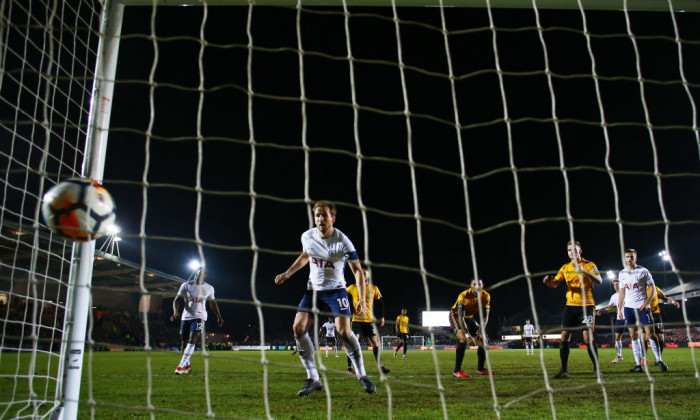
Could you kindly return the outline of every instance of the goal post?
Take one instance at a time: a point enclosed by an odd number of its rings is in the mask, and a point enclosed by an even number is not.
[[[120,1],[107,1],[101,15],[99,43],[97,47],[95,68],[85,145],[85,158],[81,172],[82,176],[101,182],[103,181],[109,126],[116,74],[116,69],[124,7]],[[95,255],[95,240],[82,243],[76,243],[73,255],[77,256],[75,276],[71,276],[68,291],[70,298],[68,302],[64,329],[68,336],[68,341],[64,343],[62,354],[63,362],[61,370],[65,376],[62,388],[61,403],[51,417],[60,420],[70,420],[78,418],[78,410],[89,313],[92,300],[91,291],[92,272]]]

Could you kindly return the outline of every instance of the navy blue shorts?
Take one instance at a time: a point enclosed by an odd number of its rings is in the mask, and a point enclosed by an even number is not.
[[[333,316],[350,316],[351,314],[349,302],[346,289],[339,289],[316,291],[316,303],[319,310],[323,312],[329,312],[333,314]],[[313,291],[307,290],[303,296],[299,305],[297,312],[311,312],[313,307]]]
[[[637,318],[639,320],[641,325],[645,326],[654,324],[654,319],[650,309],[648,309],[645,311],[641,312],[634,308],[624,307],[624,316],[627,326],[635,326]]]
[[[615,325],[614,332],[618,334],[623,334],[625,330],[626,320],[615,319]]]
[[[204,322],[200,319],[193,319],[189,320],[182,320],[180,327],[180,333],[181,337],[185,338],[189,337],[193,333],[201,333],[203,328]]]

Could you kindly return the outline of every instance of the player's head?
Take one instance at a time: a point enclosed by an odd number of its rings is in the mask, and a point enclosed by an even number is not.
[[[619,281],[620,280],[616,279],[612,281],[613,286],[616,291],[620,290],[619,289]]]
[[[205,267],[200,267],[195,270],[194,279],[200,284],[202,284],[205,280],[207,276],[207,271]]]
[[[570,241],[568,242],[567,243],[567,252],[571,260],[573,261],[574,259],[579,260],[581,257],[582,250],[581,243],[578,241]]]
[[[329,232],[332,228],[335,221],[336,213],[336,207],[334,203],[327,201],[319,201],[314,204],[313,209],[315,224],[321,233],[325,233]]]
[[[478,294],[483,289],[484,285],[483,280],[479,280],[475,279],[473,280],[472,280],[470,285],[473,294]]]
[[[526,324],[530,324],[531,322],[531,320],[530,319],[526,319]]]
[[[636,267],[637,259],[637,252],[635,249],[629,248],[624,250],[624,257],[626,266],[630,268],[634,268]]]
[[[401,313],[404,317],[407,313],[407,310],[404,308],[401,309]]]
[[[334,318],[332,317],[328,317],[328,322],[332,323],[334,320]]]

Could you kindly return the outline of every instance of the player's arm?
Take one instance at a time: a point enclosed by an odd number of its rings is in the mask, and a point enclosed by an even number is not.
[[[358,297],[365,296],[365,276],[358,259],[348,261],[348,264],[355,278],[358,291]],[[367,305],[364,299],[358,298],[356,312],[358,316],[364,316],[367,312]]]
[[[549,287],[552,288],[556,288],[561,282],[564,278],[564,276],[561,269],[560,269],[558,273],[554,276],[550,275],[546,275],[543,279],[543,283]]]
[[[600,316],[603,311],[607,312],[608,311],[614,306],[609,304],[604,307],[601,308],[596,311],[596,315],[599,316]]]
[[[171,315],[170,320],[171,322],[175,320],[180,317],[179,310],[179,306],[178,302],[182,297],[182,295],[178,294],[173,301],[172,306],[173,311],[173,315]]]
[[[482,321],[482,322],[485,328],[488,323],[488,321],[490,312],[490,308],[485,308],[484,311],[484,317]]]
[[[458,309],[458,313],[457,320],[459,329],[461,329],[465,334],[466,336],[467,330],[466,325],[464,321],[465,313],[463,309]]]
[[[620,287],[619,289],[618,296],[618,306],[617,319],[624,320],[624,300],[626,292],[624,287]]]
[[[596,270],[595,272],[588,271],[582,268],[585,274],[594,282],[598,284],[602,284],[603,280],[599,272],[597,271],[597,267],[593,266]]]
[[[398,334],[400,331],[400,323],[399,319],[400,319],[398,316],[396,321],[395,328],[395,332]]]
[[[224,323],[223,319],[221,315],[220,310],[217,303],[215,299],[211,299],[209,300],[208,301],[210,306],[214,312],[217,318],[218,326],[222,326]]]
[[[385,311],[384,306],[383,299],[379,298],[379,299],[374,300],[373,309],[373,314],[375,314],[379,315],[378,322],[379,320],[379,328],[384,327],[385,323]]]
[[[647,284],[646,294],[646,298],[642,305],[641,305],[639,309],[640,311],[644,311],[648,308],[656,293],[656,289],[654,284],[653,282],[649,284]]]
[[[297,258],[294,262],[285,272],[280,274],[275,277],[275,284],[279,285],[283,283],[291,277],[295,273],[305,266],[309,260],[309,255],[303,251]]]

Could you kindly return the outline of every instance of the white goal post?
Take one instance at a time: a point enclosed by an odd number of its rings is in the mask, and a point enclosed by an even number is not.
[[[0,261],[0,334],[0,380],[6,383],[0,403],[0,417],[76,419],[80,408],[113,405],[113,401],[94,401],[86,347],[94,346],[92,316],[95,243],[70,244],[51,237],[40,217],[42,193],[62,179],[79,176],[112,183],[117,187],[136,187],[143,197],[142,214],[131,215],[140,227],[130,235],[143,258],[135,283],[143,302],[160,292],[145,289],[148,240],[191,244],[202,255],[205,248],[253,254],[249,278],[251,298],[245,304],[255,308],[259,324],[256,338],[264,349],[273,321],[263,316],[263,309],[293,309],[258,293],[266,273],[259,259],[296,255],[286,243],[258,241],[257,206],[270,205],[309,214],[308,205],[328,193],[313,183],[328,169],[314,160],[320,154],[350,159],[359,175],[350,181],[353,199],[339,199],[340,206],[354,213],[358,253],[370,267],[419,280],[418,307],[440,307],[453,301],[433,305],[431,294],[443,287],[463,287],[465,278],[453,278],[442,269],[455,261],[426,262],[424,237],[440,237],[447,229],[462,241],[458,257],[467,267],[463,277],[479,278],[475,237],[511,228],[518,231],[515,236],[521,268],[488,284],[495,289],[520,281],[526,283],[526,301],[534,314],[533,323],[539,327],[532,284],[545,273],[529,268],[525,237],[546,221],[561,223],[564,236],[574,238],[574,223],[607,224],[620,234],[608,236],[623,248],[623,227],[661,226],[663,248],[670,249],[669,228],[699,225],[698,217],[678,220],[668,215],[662,197],[662,183],[682,179],[697,179],[697,172],[666,174],[659,169],[654,131],[678,131],[700,143],[696,104],[698,84],[687,80],[683,66],[682,37],[671,32],[657,37],[678,50],[678,63],[666,81],[643,77],[638,55],[633,58],[634,75],[600,76],[597,72],[588,28],[575,28],[593,62],[589,73],[557,75],[546,64],[536,70],[510,72],[501,67],[495,34],[498,28],[491,22],[478,27],[448,27],[443,13],[431,25],[382,16],[398,39],[396,57],[355,57],[348,23],[354,7],[439,7],[441,13],[453,7],[547,9],[579,11],[602,10],[627,12],[652,11],[673,16],[680,12],[700,13],[700,2],[693,0],[472,0],[426,1],[357,0],[342,2],[323,0],[210,0],[92,0],[74,1],[5,0],[0,6],[0,219],[2,250]],[[282,6],[301,15],[307,8],[336,7],[342,43],[348,47],[344,54],[307,49],[300,38],[297,46],[257,46],[251,35],[248,46],[232,40],[210,41],[220,35],[216,30],[208,32],[204,17],[198,35],[159,36],[156,31],[130,35],[130,39],[146,39],[153,44],[153,64],[144,80],[118,80],[117,69],[125,7],[152,8],[152,25],[156,26],[158,8],[175,6],[222,7],[249,9],[271,6]],[[197,184],[188,186],[174,174],[149,174],[150,150],[146,147],[143,175],[139,179],[104,178],[109,135],[131,133],[146,143],[164,139],[172,145],[188,142],[196,144]],[[556,112],[555,82],[566,84],[580,79],[594,92],[601,82],[613,84],[621,79],[636,84],[641,92],[641,118],[633,122],[606,122],[599,93],[590,119],[560,117]],[[152,233],[147,225],[147,191],[155,185],[195,195],[193,233],[186,238]],[[249,242],[232,243],[201,238],[200,221],[223,216],[203,216],[203,196],[249,199]],[[221,191],[203,182],[203,142],[221,142],[245,147],[250,154],[243,178],[250,184]],[[473,184],[498,174],[513,177],[515,209],[508,220],[486,226],[473,224]],[[196,95],[196,132],[187,134],[154,132],[155,102],[160,88]],[[484,173],[467,174],[462,139],[486,126],[502,123],[508,145],[503,151],[504,163]],[[547,170],[562,177],[567,200],[558,213],[530,215],[521,204],[520,177]],[[514,123],[545,123],[555,129],[556,164],[520,167],[514,152]],[[588,171],[610,179],[614,195],[607,198],[614,216],[578,216],[570,205],[569,175]],[[510,117],[503,76],[525,77],[536,73],[546,79],[552,114]],[[639,175],[652,179],[659,198],[659,214],[654,221],[623,220],[615,177]],[[612,169],[608,129],[622,129],[631,125],[648,133],[654,170]],[[457,81],[487,73],[499,81],[501,101],[488,101],[499,116],[490,121],[468,121],[468,112],[459,107]],[[283,82],[300,84],[297,95],[255,91],[253,51],[272,54],[292,53],[298,64]],[[156,80],[157,69],[175,64],[158,63],[158,44],[183,41],[196,43],[201,52],[189,69],[197,74],[198,86],[173,85]],[[377,164],[395,165],[409,175],[402,191],[409,197],[407,208],[367,201],[368,182],[362,179],[362,170]],[[566,161],[560,128],[564,124],[604,130],[605,155],[594,164],[584,162],[572,169]],[[415,231],[414,266],[383,258],[371,243],[381,235],[372,217],[409,221],[400,228]],[[256,170],[262,152],[286,151],[303,165],[303,180],[294,192],[261,185]],[[396,107],[384,109],[356,92],[355,66],[387,67],[398,73]],[[496,63],[467,75],[454,72],[448,34],[473,32],[486,33],[483,50],[492,51]],[[448,50],[439,70],[418,68],[403,61],[400,27],[404,24],[428,29],[437,50]],[[671,85],[687,92],[689,117],[673,124],[654,124],[644,95],[646,82],[660,88]],[[320,59],[344,64],[351,79],[341,88],[343,99],[323,97],[304,83],[305,60]],[[445,197],[418,192],[417,170],[445,176],[459,187],[451,191],[454,207],[465,207],[457,223],[438,212],[425,216],[419,206]],[[302,121],[286,122],[301,133],[291,140],[256,134],[270,127],[255,124],[260,101],[298,104]],[[206,133],[207,112],[205,97],[228,94],[227,101],[243,101],[247,132]],[[111,122],[115,85],[145,87],[147,126],[113,126]],[[235,70],[245,83],[222,82],[212,87],[205,83],[205,50],[249,50],[248,61]],[[308,142],[311,106],[350,110],[343,118],[339,145]],[[439,162],[425,163],[415,156],[433,147],[453,147],[431,141],[421,144],[413,136],[414,120],[429,121],[454,136],[454,151]],[[385,138],[400,130],[407,156],[384,156],[371,150],[376,144],[359,134],[365,119],[385,117]],[[447,100],[418,111],[409,107],[412,89],[421,90],[418,82],[409,90],[406,71],[443,80]],[[263,350],[265,417],[272,418],[267,383],[269,363]],[[683,277],[698,274],[670,262],[669,273],[683,285]],[[144,405],[153,417],[158,403],[151,400],[151,370]],[[199,415],[214,416],[208,373],[205,369],[207,412]],[[436,385],[447,417],[444,389],[435,356]],[[145,341],[133,347],[150,352],[148,317],[144,317]],[[425,348],[425,335],[411,335],[409,349]],[[384,351],[397,347],[397,336],[381,336]],[[546,63],[545,27],[526,28],[540,37]],[[445,107],[452,120],[430,112],[432,108]],[[457,162],[458,171],[440,166],[451,157]],[[690,337],[691,321],[683,306],[684,328]],[[219,294],[216,298],[242,305],[235,297]],[[636,43],[636,35],[629,29],[621,35]],[[88,395],[80,393],[82,379],[88,380]],[[166,412],[182,412],[182,408],[159,407]],[[499,187],[480,191],[482,195],[495,194]],[[506,28],[509,33],[525,32],[525,28]],[[427,225],[438,227],[428,233]]]

